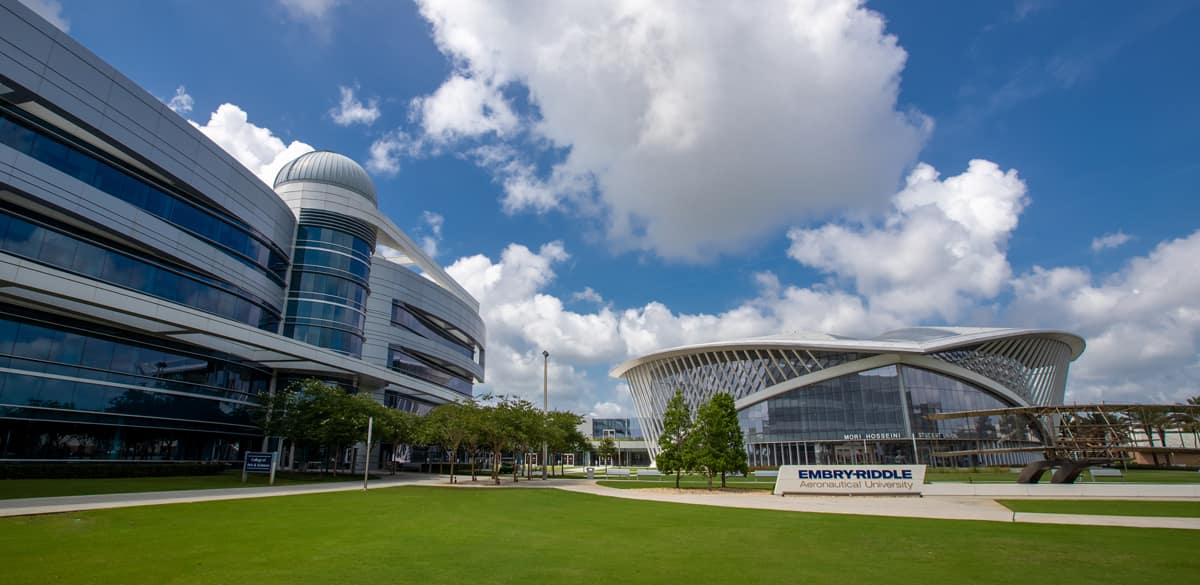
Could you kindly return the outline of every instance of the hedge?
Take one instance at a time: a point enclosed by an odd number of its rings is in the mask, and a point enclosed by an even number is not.
[[[113,462],[83,462],[61,463],[52,462],[24,463],[0,463],[0,479],[71,478],[101,478],[208,475],[217,474],[228,468],[224,464],[216,463],[149,463]]]

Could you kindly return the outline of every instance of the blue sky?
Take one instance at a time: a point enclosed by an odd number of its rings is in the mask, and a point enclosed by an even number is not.
[[[552,403],[596,414],[632,414],[627,390],[606,371],[630,356],[679,344],[801,330],[870,335],[898,326],[949,324],[1061,328],[1085,335],[1090,349],[1073,367],[1068,400],[1177,400],[1200,393],[1200,269],[1200,201],[1200,76],[1200,8],[1189,2],[784,2],[526,3],[417,1],[105,2],[33,0],[81,42],[152,93],[174,107],[261,176],[307,148],[334,149],[364,163],[376,181],[383,211],[427,246],[481,300],[489,334],[488,390],[539,395],[542,348],[552,352]]]

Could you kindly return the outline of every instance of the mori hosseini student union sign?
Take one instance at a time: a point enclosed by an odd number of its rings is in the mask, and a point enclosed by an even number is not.
[[[797,494],[850,495],[919,495],[923,488],[926,465],[786,465],[780,467],[774,490],[775,495]]]

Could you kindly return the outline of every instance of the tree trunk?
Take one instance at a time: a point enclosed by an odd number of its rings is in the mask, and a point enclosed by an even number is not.
[[[333,477],[337,477],[337,469],[339,465],[340,454],[340,450],[339,446],[335,444],[333,451],[333,460],[332,473]]]
[[[676,474],[675,483],[675,488],[679,490],[680,486],[681,470],[677,470],[675,476]]]
[[[722,488],[726,488],[726,473],[722,471],[721,476],[721,486]]]
[[[707,480],[707,486],[710,491],[713,487],[713,474],[711,471],[707,471],[709,472],[706,472]]]
[[[456,457],[452,457],[450,463],[450,483],[455,483],[455,469]]]
[[[477,481],[476,474],[476,469],[477,449],[473,446],[470,453],[471,477],[472,482]]]

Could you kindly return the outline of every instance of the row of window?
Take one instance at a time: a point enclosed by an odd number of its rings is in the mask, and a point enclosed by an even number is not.
[[[339,303],[358,309],[364,309],[367,295],[367,288],[360,284],[351,280],[331,275],[297,270],[293,272],[289,292],[289,298],[313,299]]]
[[[47,459],[168,460],[217,460],[240,461],[244,446],[248,449],[256,446],[257,438],[241,435],[231,435],[129,426],[117,427],[87,424],[40,421],[7,421],[4,433],[0,434],[0,458]]]
[[[410,350],[405,350],[394,348],[389,348],[389,364],[392,369],[406,374],[450,389],[454,391],[468,396],[472,395],[473,389],[472,382],[462,376],[454,374],[449,371],[452,366],[442,363],[432,357]]]
[[[291,338],[313,345],[355,357],[360,359],[362,352],[363,336],[343,330],[308,324],[284,323],[284,335]]]
[[[297,230],[296,245],[314,248],[325,248],[352,254],[366,262],[370,261],[373,251],[369,243],[348,233],[331,228],[308,225],[300,225]]]
[[[339,275],[349,275],[353,278],[365,284],[369,281],[370,267],[369,263],[351,255],[323,250],[297,246],[294,259],[295,269],[307,272],[318,272]]]
[[[24,154],[145,211],[211,243],[231,257],[266,275],[282,285],[288,264],[287,256],[262,238],[251,234],[249,227],[232,217],[200,205],[150,184],[144,180],[101,159],[95,155],[49,134],[26,121],[18,119],[13,112],[0,110],[0,142]]]
[[[284,334],[295,339],[356,357],[361,357],[365,316],[361,309],[369,293],[367,287],[370,274],[369,243],[344,231],[302,223],[298,229],[297,243],[294,252],[293,283],[299,285],[290,290],[284,326]],[[340,247],[342,251],[330,251]]]
[[[178,391],[236,400],[251,401],[269,388],[270,372],[211,355],[188,351],[179,351],[154,345],[152,340],[136,341],[128,334],[118,337],[108,337],[90,328],[72,326],[62,318],[54,317],[55,323],[22,318],[10,313],[0,313],[0,367]]]
[[[118,388],[74,380],[65,380],[10,373],[0,373],[0,405],[15,408],[26,407],[59,411],[59,420],[71,420],[70,411],[78,411],[139,416],[154,419],[176,419],[227,424],[254,425],[253,414],[257,407],[241,403],[169,394],[151,391]],[[162,424],[170,426],[172,422],[164,420]]]
[[[950,438],[1015,441],[1034,440],[1026,425],[1015,417],[983,417],[937,421],[929,420],[926,415],[941,412],[1004,408],[1007,404],[985,391],[941,374],[909,367],[887,366],[870,371],[850,374],[790,391],[744,409],[739,414],[739,420],[748,442],[838,440],[851,436],[874,436],[880,438],[908,438],[910,434],[924,438]]]
[[[273,332],[277,330],[280,316],[277,310],[255,300],[247,293],[243,296],[230,291],[234,287],[211,278],[175,266],[169,267],[128,252],[119,252],[108,246],[83,239],[45,218],[34,218],[33,214],[23,211],[20,216],[12,207],[0,206],[0,250],[34,261],[174,302]]]
[[[420,311],[400,303],[393,303],[392,323],[425,338],[429,339],[470,359],[476,360],[476,344],[460,332],[451,334],[449,325],[444,323],[439,324],[430,316]]]
[[[434,407],[431,404],[411,398],[396,391],[385,390],[384,407],[396,409],[421,415],[428,413]]]
[[[290,324],[298,324],[302,323],[343,329],[353,332],[362,332],[365,320],[365,314],[361,311],[344,305],[306,300],[289,300],[287,307],[287,315],[286,322]]]

